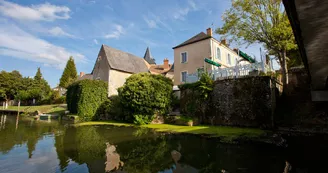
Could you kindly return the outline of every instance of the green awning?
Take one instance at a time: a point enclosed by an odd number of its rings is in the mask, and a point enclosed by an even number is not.
[[[204,60],[205,62],[213,65],[219,67],[222,65],[218,63],[207,58],[204,58]]]
[[[256,61],[251,57],[245,53],[239,50],[239,56],[243,58],[251,63],[255,63]]]

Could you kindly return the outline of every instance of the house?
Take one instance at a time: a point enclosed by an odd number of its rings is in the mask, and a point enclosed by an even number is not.
[[[169,78],[173,80],[174,72],[174,64],[169,64],[169,61],[166,57],[163,61],[163,64],[156,64],[154,58],[151,56],[150,49],[147,47],[144,57],[144,60],[150,65],[148,66],[150,74],[155,74],[162,75]]]
[[[80,72],[80,74],[77,79],[77,81],[87,79],[93,79],[93,75],[91,74],[85,74],[84,72]]]
[[[204,62],[204,57],[209,59],[220,64],[222,68],[235,66],[238,62],[239,65],[247,64],[255,60],[247,56],[243,56],[238,55],[239,50],[233,50],[228,47],[226,40],[219,41],[213,37],[211,28],[207,28],[207,33],[201,32],[193,37],[178,45],[173,47],[174,53],[174,85],[178,85],[185,82],[188,74],[192,74],[205,69],[210,72],[219,67],[217,67]],[[247,61],[241,61],[245,59]]]
[[[93,69],[91,74],[93,80],[102,80],[108,82],[108,94],[109,96],[118,94],[117,89],[123,85],[128,77],[132,75],[132,74],[144,72],[149,72],[149,68],[150,64],[144,59],[136,56],[132,54],[104,45],[102,45]]]
[[[60,97],[61,96],[65,96],[66,95],[66,91],[67,91],[65,88],[61,87],[58,85],[58,86],[51,89],[54,91],[58,91]]]

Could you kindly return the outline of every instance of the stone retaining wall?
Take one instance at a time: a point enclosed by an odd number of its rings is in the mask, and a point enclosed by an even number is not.
[[[202,103],[198,100],[193,99],[193,95],[197,95],[197,91],[193,91],[189,89],[183,90],[181,92],[181,104],[182,112],[187,112],[186,109],[194,108],[195,113],[194,116],[198,116],[201,122],[206,124],[221,125],[253,127],[261,127],[268,128],[273,126],[273,113],[276,103],[276,89],[272,83],[272,78],[265,76],[257,76],[255,77],[249,77],[234,79],[217,80],[214,84],[214,88],[210,96],[207,101]],[[205,111],[201,111],[196,107],[202,104],[205,104]],[[201,112],[206,112],[203,116]]]

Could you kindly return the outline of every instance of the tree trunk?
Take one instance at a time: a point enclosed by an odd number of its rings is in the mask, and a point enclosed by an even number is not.
[[[286,59],[286,51],[284,50],[282,50],[279,55],[280,56],[279,58],[281,66],[282,74],[283,92],[285,93],[288,85],[288,71]]]

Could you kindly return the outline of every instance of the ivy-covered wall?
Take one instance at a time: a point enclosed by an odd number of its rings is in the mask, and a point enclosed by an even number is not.
[[[202,123],[217,125],[231,125],[236,126],[259,127],[267,128],[272,126],[273,115],[273,111],[275,108],[276,99],[275,89],[271,82],[271,77],[265,76],[258,76],[254,77],[251,77],[235,79],[228,79],[215,81],[214,84],[213,89],[206,101],[202,101],[197,95],[199,95],[198,91],[188,88],[181,88],[181,112],[191,116],[195,116],[199,118]],[[205,103],[206,105],[201,108],[200,105]]]

